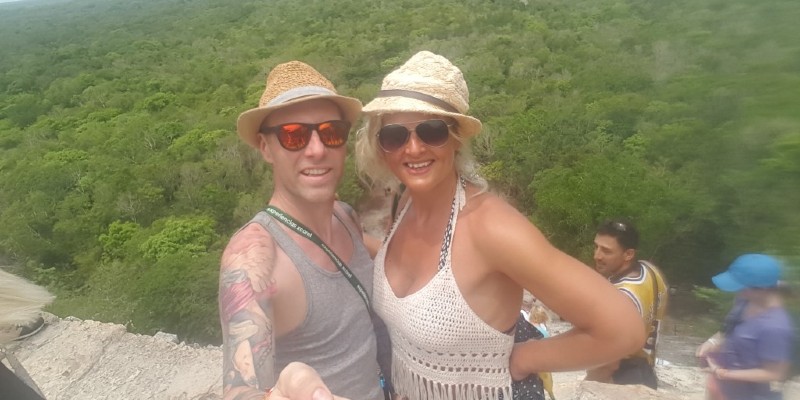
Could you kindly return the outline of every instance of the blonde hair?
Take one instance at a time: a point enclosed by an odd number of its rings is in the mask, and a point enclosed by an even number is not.
[[[365,124],[357,131],[355,149],[357,170],[361,179],[372,188],[376,187],[389,188],[395,192],[399,189],[400,181],[393,174],[384,161],[382,156],[383,150],[378,146],[377,134],[382,125],[382,117],[387,113],[367,115]],[[450,130],[451,136],[461,144],[455,155],[455,166],[456,172],[469,182],[479,188],[479,194],[488,190],[488,183],[479,173],[479,166],[473,155],[469,140],[459,134],[459,125],[454,125]]]
[[[536,324],[547,324],[550,320],[549,316],[543,306],[535,303],[531,308],[529,312],[529,322]]]
[[[39,314],[42,308],[53,300],[53,296],[45,289],[17,276],[0,269],[0,325],[24,324],[34,320]]]

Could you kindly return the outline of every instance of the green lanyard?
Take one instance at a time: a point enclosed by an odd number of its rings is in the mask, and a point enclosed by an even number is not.
[[[275,219],[316,244],[326,253],[340,271],[361,297],[370,313],[372,312],[370,301],[368,296],[357,277],[353,273],[335,253],[316,235],[308,228],[299,222],[295,221],[292,217],[276,207],[271,205],[265,208],[265,212],[275,217]]]

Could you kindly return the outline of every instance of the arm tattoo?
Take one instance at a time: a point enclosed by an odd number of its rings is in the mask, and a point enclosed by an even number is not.
[[[271,299],[277,291],[273,276],[274,264],[274,244],[266,237],[264,232],[246,228],[234,237],[223,255],[220,276],[219,302],[221,323],[223,334],[223,390],[225,399],[248,399],[256,395],[263,397],[263,390],[272,385],[277,377],[274,368],[274,332]]]

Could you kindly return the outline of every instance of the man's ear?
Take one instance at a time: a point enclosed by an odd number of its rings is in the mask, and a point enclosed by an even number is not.
[[[636,255],[636,250],[634,249],[626,249],[623,253],[624,260],[627,262],[633,261]]]
[[[259,152],[261,153],[262,157],[267,163],[272,164],[274,159],[272,153],[271,149],[267,141],[267,136],[259,133]]]

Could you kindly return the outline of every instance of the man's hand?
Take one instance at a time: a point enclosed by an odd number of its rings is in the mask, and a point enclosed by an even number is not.
[[[312,368],[304,363],[294,362],[287,365],[280,374],[275,387],[266,400],[348,400],[344,398],[332,395],[330,391],[324,383],[318,373]]]

